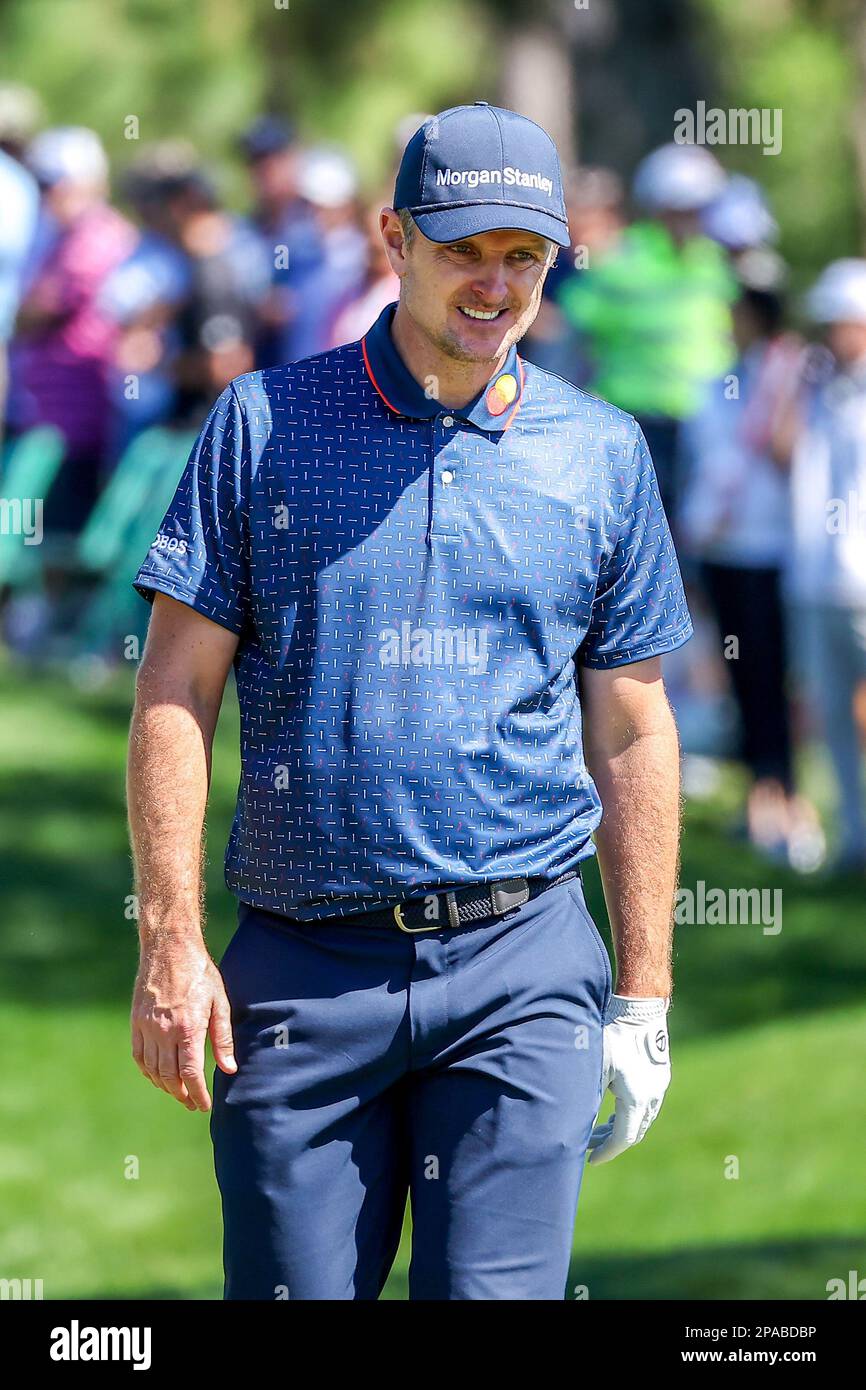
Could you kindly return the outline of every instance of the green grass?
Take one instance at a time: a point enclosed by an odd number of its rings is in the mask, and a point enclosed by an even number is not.
[[[220,1213],[205,1115],[190,1115],[139,1077],[128,1050],[128,1000],[136,962],[135,924],[126,914],[130,881],[123,794],[131,679],[119,678],[98,694],[85,694],[49,677],[30,681],[6,671],[0,681],[0,911],[0,1040],[4,1071],[0,1133],[0,1276],[43,1278],[46,1297],[220,1298]],[[675,1078],[659,1119],[642,1144],[609,1164],[585,1170],[569,1289],[586,1285],[590,1298],[825,1298],[827,1279],[866,1269],[866,1193],[860,1180],[866,1120],[862,1057],[866,1017],[866,926],[863,881],[818,882],[771,869],[727,838],[724,824],[735,807],[739,783],[732,772],[713,801],[689,806],[683,849],[682,886],[781,888],[783,930],[770,936],[758,926],[682,926],[676,931],[676,1002],[670,1015]],[[209,939],[217,957],[234,928],[234,901],[222,886],[222,856],[237,786],[237,710],[228,697],[218,736],[210,814]],[[408,1228],[385,1298],[406,1298]],[[605,921],[599,885],[592,869],[588,892],[597,921]]]

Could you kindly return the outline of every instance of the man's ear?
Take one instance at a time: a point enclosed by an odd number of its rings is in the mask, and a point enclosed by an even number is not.
[[[408,252],[408,248],[398,214],[391,207],[386,207],[381,210],[379,225],[383,242],[389,262],[394,273],[401,277],[406,273]]]

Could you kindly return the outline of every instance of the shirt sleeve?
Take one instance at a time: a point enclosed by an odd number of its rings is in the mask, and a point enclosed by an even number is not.
[[[239,635],[248,617],[250,605],[248,526],[248,495],[249,461],[243,413],[231,384],[218,397],[192,449],[173,498],[147,554],[133,582],[138,593],[151,602],[155,592],[165,593]]]
[[[579,663],[593,669],[603,669],[653,657],[682,645],[692,634],[693,630],[672,538],[660,496],[654,467],[642,430],[635,424],[636,437],[622,502],[622,514],[612,549],[601,568],[587,634],[576,656]]]

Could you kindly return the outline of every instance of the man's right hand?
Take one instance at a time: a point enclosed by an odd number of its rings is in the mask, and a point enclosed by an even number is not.
[[[131,1014],[132,1054],[137,1065],[153,1084],[169,1093],[190,1110],[210,1111],[211,1100],[205,1080],[205,1038],[209,1034],[216,1064],[227,1074],[236,1073],[229,1003],[220,972],[202,942],[163,941],[143,947],[134,990]]]

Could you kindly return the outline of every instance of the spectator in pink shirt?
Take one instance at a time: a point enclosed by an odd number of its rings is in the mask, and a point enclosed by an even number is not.
[[[365,219],[365,227],[368,249],[368,261],[364,280],[361,286],[347,295],[339,305],[330,326],[328,347],[338,347],[363,337],[385,307],[399,298],[400,280],[390,268],[379,228],[379,209],[388,202],[389,193],[370,204]]]
[[[43,191],[43,210],[57,230],[31,280],[18,315],[13,366],[15,410],[12,424],[17,434],[43,422],[58,426],[66,441],[66,455],[61,472],[45,500],[44,531],[77,534],[86,519],[102,483],[109,422],[108,371],[118,326],[99,306],[98,295],[109,273],[130,254],[139,235],[131,224],[107,203],[109,164],[97,134],[80,126],[44,130],[30,144],[27,161]]]

